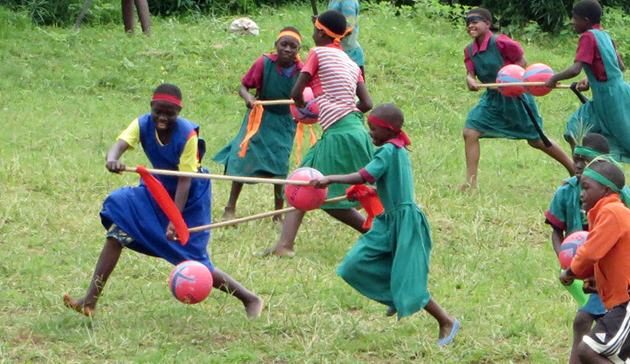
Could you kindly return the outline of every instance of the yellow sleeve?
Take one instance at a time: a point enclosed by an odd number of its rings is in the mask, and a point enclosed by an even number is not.
[[[185,147],[180,159],[178,166],[178,170],[182,172],[196,172],[200,169],[200,164],[198,160],[198,136],[193,133],[189,138],[186,143]]]
[[[135,148],[133,147],[140,142],[140,132],[139,121],[137,117],[136,119],[132,121],[128,127],[118,136],[117,140],[123,140],[129,144],[131,150]]]

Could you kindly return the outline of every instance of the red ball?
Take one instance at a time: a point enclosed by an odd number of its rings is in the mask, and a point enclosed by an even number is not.
[[[189,260],[178,264],[172,271],[169,278],[169,286],[173,296],[183,303],[190,304],[194,304],[203,301],[209,294],[213,286],[213,277],[208,267],[198,261]]]
[[[520,66],[515,64],[511,64],[505,66],[500,69],[497,75],[496,83],[505,83],[522,82],[524,76],[525,70]],[[508,87],[499,87],[499,91],[505,96],[510,97],[517,97],[521,95],[526,91],[524,86],[510,86]]]
[[[328,192],[328,188],[322,189],[311,186],[297,185],[287,184],[285,187],[285,196],[290,205],[300,210],[309,211],[320,207],[326,199]],[[288,176],[288,179],[294,181],[309,181],[313,179],[323,177],[322,173],[321,173],[315,169],[307,167],[303,167],[296,170]]]
[[[558,256],[562,269],[567,269],[571,264],[571,262],[575,255],[579,247],[585,243],[587,239],[589,233],[586,231],[577,231],[567,236],[564,240],[561,245],[560,251]]]
[[[299,109],[294,105],[290,105],[290,111],[295,120],[302,123],[307,124],[312,124],[317,123],[318,119],[319,109],[317,102],[315,99],[312,89],[310,87],[306,87],[303,91],[303,95],[304,101],[308,104],[305,108],[307,112],[302,111],[305,109]]]
[[[542,63],[534,63],[525,69],[524,80],[526,82],[546,82],[554,73],[550,66]],[[528,86],[526,88],[529,93],[535,96],[542,96],[546,95],[552,91],[552,89],[544,86]]]

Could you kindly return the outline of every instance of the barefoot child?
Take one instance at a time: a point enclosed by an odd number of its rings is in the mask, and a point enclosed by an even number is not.
[[[574,232],[588,230],[588,224],[580,197],[581,190],[580,183],[580,178],[585,167],[589,163],[597,156],[608,154],[610,145],[602,135],[594,133],[588,133],[574,150],[573,157],[576,175],[565,180],[555,193],[549,207],[545,215],[547,224],[552,226],[552,245],[557,256],[560,252],[560,247],[565,237]],[[593,322],[607,312],[598,294],[591,294],[587,303],[583,306],[579,307],[573,322],[573,344],[570,357],[569,364],[581,364],[577,354],[577,348],[583,337],[591,330]]]
[[[467,167],[466,180],[462,187],[462,191],[471,188],[476,190],[477,184],[478,163],[480,158],[480,149],[479,138],[486,138],[526,139],[529,145],[542,151],[563,165],[569,173],[573,176],[573,164],[571,159],[553,140],[551,147],[545,147],[522,102],[519,98],[511,98],[503,95],[496,89],[487,89],[482,96],[478,105],[469,111],[463,132]],[[467,71],[467,85],[470,91],[480,91],[477,78],[484,83],[490,83],[495,82],[498,72],[504,65],[515,64],[525,67],[527,62],[523,56],[524,52],[519,43],[504,35],[494,35],[490,29],[492,22],[492,15],[486,8],[474,8],[468,12],[466,18],[467,32],[474,41],[465,48],[465,63]],[[538,112],[538,108],[531,94],[524,94],[522,97],[536,116],[536,122],[542,129],[542,119]]]
[[[357,172],[344,175],[330,175],[310,181],[312,186],[324,188],[333,183],[355,184],[376,183],[378,194],[385,211],[376,217],[370,230],[364,234],[346,256],[337,271],[339,275],[362,294],[397,310],[399,319],[412,314],[423,308],[439,322],[438,345],[445,345],[452,342],[459,328],[459,321],[446,313],[430,295],[427,289],[427,281],[429,269],[429,253],[432,245],[428,223],[424,214],[414,202],[413,181],[410,162],[405,146],[410,144],[408,137],[401,129],[404,119],[402,112],[398,107],[392,104],[385,104],[376,108],[368,117],[370,133],[374,145],[378,147],[373,160]]]
[[[587,77],[581,80],[578,85],[583,90],[592,88],[592,99],[581,106],[570,118],[566,126],[565,138],[574,148],[575,142],[571,136],[582,124],[586,124],[592,132],[600,133],[608,139],[611,149],[611,156],[619,161],[630,162],[630,86],[623,78],[624,64],[616,50],[615,44],[600,25],[602,9],[599,3],[593,0],[584,0],[575,5],[573,9],[572,25],[576,33],[580,34],[577,51],[573,65],[561,72],[552,76],[546,83],[552,88],[558,81],[575,77],[584,69]]]
[[[575,279],[586,279],[594,276],[599,295],[607,311],[603,317],[599,318],[591,331],[583,337],[577,348],[577,353],[582,363],[623,363],[630,359],[630,341],[628,337],[630,330],[630,312],[628,308],[630,280],[630,209],[621,201],[630,197],[622,192],[625,182],[624,174],[614,163],[603,159],[596,159],[585,168],[580,179],[582,190],[580,195],[587,214],[590,232],[586,242],[579,248],[569,267],[560,274],[560,280],[563,285],[571,285]]]
[[[278,105],[254,106],[255,100],[267,100],[288,99],[303,66],[298,57],[301,41],[300,33],[294,27],[286,27],[278,35],[275,43],[276,53],[266,54],[258,58],[250,69],[242,78],[239,94],[245,101],[248,109],[237,136],[226,146],[214,156],[213,160],[225,165],[225,174],[252,177],[286,178],[289,168],[289,161],[296,129],[296,123],[289,111],[289,105]],[[228,220],[235,217],[236,203],[243,186],[242,182],[233,182],[227,205],[224,211],[223,219]],[[282,185],[274,185],[274,195],[275,209],[283,209]],[[256,99],[248,90],[256,88]],[[250,130],[259,127],[252,136]],[[279,215],[273,219],[281,219]]]
[[[186,245],[179,244],[174,228],[149,192],[145,184],[141,183],[139,187],[124,187],[115,191],[105,200],[101,214],[102,223],[106,230],[106,241],[97,264],[89,287],[85,296],[76,300],[65,294],[63,299],[66,306],[88,316],[93,316],[100,295],[110,274],[114,270],[124,246],[150,256],[160,257],[175,265],[187,260],[196,260],[207,266],[212,272],[215,287],[240,299],[249,317],[256,317],[262,312],[263,300],[245,288],[227,274],[214,267],[207,252],[207,246],[210,235],[209,231],[193,233]],[[127,167],[118,160],[125,151],[140,143],[151,164],[156,168],[188,172],[207,173],[200,163],[204,152],[203,141],[198,138],[199,127],[191,122],[178,116],[181,109],[181,92],[175,85],[163,84],[155,89],[151,103],[151,112],[134,120],[110,149],[107,155],[106,168],[113,173],[120,173]],[[211,204],[211,187],[208,179],[183,177],[157,176],[173,199],[189,227],[210,224]]]
[[[341,12],[330,10],[321,14],[315,19],[313,37],[316,47],[312,48],[291,95],[298,107],[304,107],[303,90],[308,84],[312,88],[319,107],[319,116],[318,121],[323,130],[322,138],[309,150],[300,166],[315,168],[324,174],[349,173],[357,170],[371,160],[373,151],[369,136],[362,122],[362,113],[371,109],[372,101],[365,85],[359,68],[340,47],[341,39],[352,29],[346,27],[346,20]],[[283,222],[281,237],[275,246],[257,254],[265,257],[270,254],[294,256],[294,242],[305,212],[298,210],[287,214]],[[346,201],[322,206],[324,212],[363,233],[367,230],[363,226],[365,218],[354,208],[358,203]],[[345,195],[346,184],[333,184],[328,191],[328,198]],[[355,102],[355,95],[360,99]]]

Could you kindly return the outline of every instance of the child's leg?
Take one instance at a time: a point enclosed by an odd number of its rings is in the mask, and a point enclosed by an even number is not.
[[[596,352],[583,341],[581,341],[578,346],[577,351],[580,360],[580,363],[585,364],[611,364],[614,363],[607,358],[601,355]]]
[[[92,280],[85,296],[75,300],[68,295],[64,295],[64,302],[66,306],[82,313],[87,316],[91,316],[95,308],[100,295],[111,273],[117,264],[123,248],[120,242],[113,238],[109,237],[106,241],[96,266]]]
[[[280,256],[289,255],[293,255],[293,249],[296,236],[306,211],[298,210],[287,213],[283,221],[280,239],[273,248],[269,248],[257,255],[262,256],[268,256],[272,254]]]
[[[463,135],[465,142],[465,150],[467,171],[466,172],[466,181],[461,185],[461,190],[473,189],[477,189],[477,182],[478,164],[480,157],[480,148],[479,139],[483,132],[468,128],[464,128]]]
[[[424,308],[427,312],[437,320],[439,324],[439,335],[438,339],[445,339],[452,331],[455,324],[455,317],[450,316],[432,297]]]
[[[574,320],[573,325],[573,344],[570,356],[569,364],[580,364],[582,363],[578,356],[577,349],[579,344],[582,340],[583,336],[589,333],[595,320],[595,316],[585,311],[578,311]]]
[[[124,27],[126,33],[133,33],[134,25],[134,0],[121,0],[122,12]]]
[[[227,204],[224,210],[224,213],[221,220],[230,220],[235,218],[235,213],[236,203],[239,196],[243,187],[243,183],[237,182],[232,182],[231,190]]]
[[[528,140],[529,145],[533,147],[542,151],[553,158],[564,166],[572,177],[575,173],[573,160],[562,150],[557,143],[551,140],[551,147],[545,147],[544,143],[540,140]]]
[[[274,198],[275,210],[279,210],[283,208],[284,206],[283,189],[283,185],[274,185]],[[277,215],[273,217],[273,221],[280,222],[282,221],[282,215]]]
[[[251,318],[260,316],[264,305],[263,299],[248,290],[226,273],[216,268],[214,269],[213,276],[213,287],[230,294],[241,300],[245,308],[247,315]]]
[[[147,0],[134,0],[136,7],[142,30],[146,35],[150,35],[150,16],[148,4]]]
[[[323,209],[326,213],[338,220],[349,226],[362,233],[366,233],[369,229],[364,228],[363,225],[366,219],[356,209],[352,208],[348,209]]]

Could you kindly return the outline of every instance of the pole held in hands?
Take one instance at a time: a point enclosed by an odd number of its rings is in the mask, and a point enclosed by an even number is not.
[[[227,180],[235,182],[252,183],[260,183],[283,184],[301,185],[304,186],[309,185],[309,181],[299,181],[284,179],[265,178],[257,177],[232,176],[230,175],[221,175],[206,173],[183,172],[170,170],[158,169],[150,169],[146,168],[147,172],[151,174],[181,177],[200,178],[222,180]],[[123,171],[128,172],[137,172],[136,168],[128,167]]]
[[[512,82],[508,83],[494,83],[476,84],[482,88],[497,88],[517,86],[545,86],[545,82]],[[569,89],[572,87],[568,85],[557,84],[554,88],[561,89]]]

